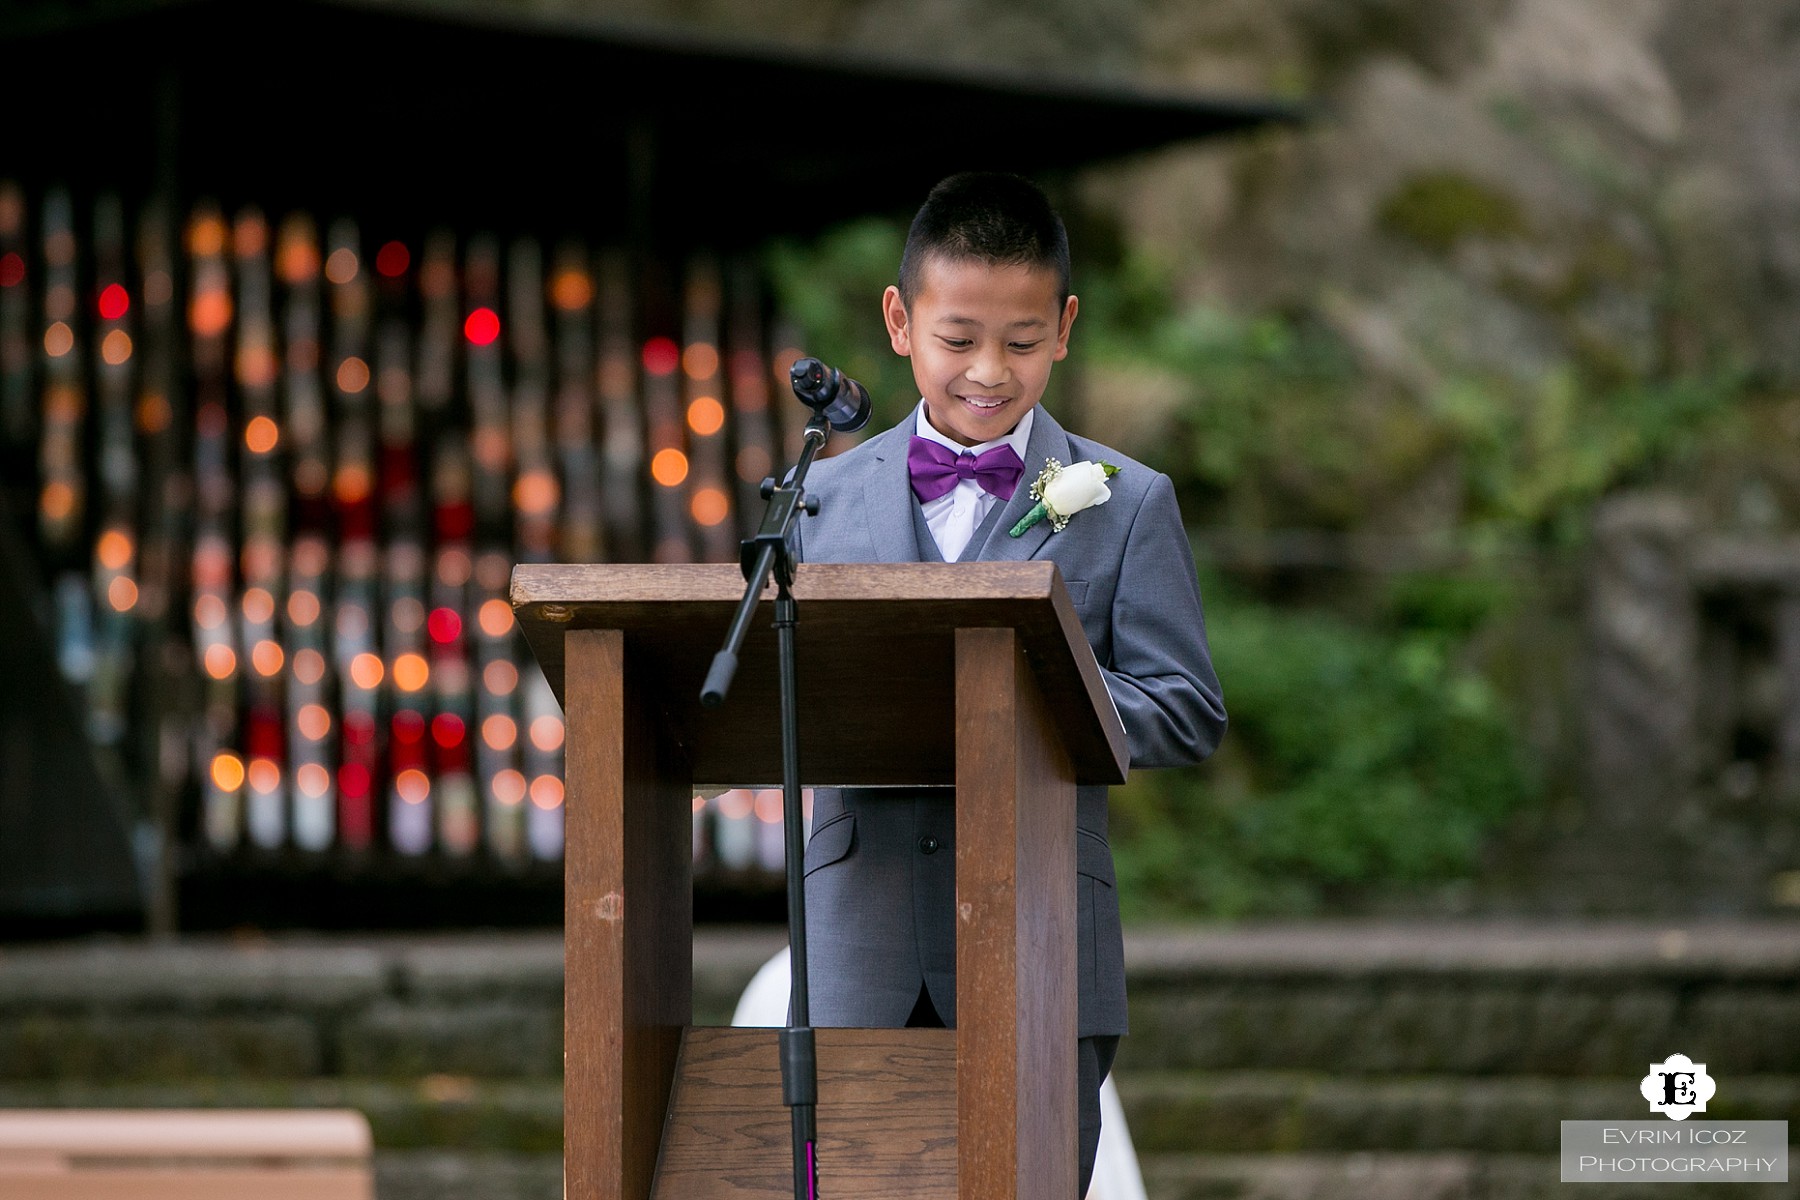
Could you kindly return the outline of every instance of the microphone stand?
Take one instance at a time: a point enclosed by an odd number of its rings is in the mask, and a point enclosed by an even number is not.
[[[771,572],[777,581],[774,620],[778,646],[783,777],[783,805],[790,957],[790,1025],[781,1031],[779,1043],[784,1102],[791,1110],[795,1200],[817,1200],[816,1120],[817,1070],[814,1037],[809,1017],[803,884],[804,833],[801,795],[795,642],[798,608],[790,589],[796,563],[792,540],[801,513],[817,514],[818,499],[804,496],[804,477],[832,427],[822,412],[806,424],[801,457],[787,482],[764,481],[763,493],[769,503],[756,536],[741,543],[740,564],[748,583],[722,648],[714,657],[701,693],[702,705],[713,708],[722,703],[734,676],[742,644]]]

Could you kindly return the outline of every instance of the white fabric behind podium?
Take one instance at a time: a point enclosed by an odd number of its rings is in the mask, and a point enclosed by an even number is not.
[[[1141,1172],[1117,1093],[1110,1075],[1101,1087],[1102,1129],[1087,1200],[1147,1200]],[[732,1025],[742,1027],[782,1027],[786,1024],[789,995],[789,951],[785,948],[761,967],[746,988],[733,1014]]]

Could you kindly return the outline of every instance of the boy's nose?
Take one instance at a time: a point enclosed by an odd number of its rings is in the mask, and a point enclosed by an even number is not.
[[[1004,354],[994,351],[987,351],[976,356],[969,369],[968,374],[971,382],[981,386],[998,386],[1006,382],[1009,374]]]

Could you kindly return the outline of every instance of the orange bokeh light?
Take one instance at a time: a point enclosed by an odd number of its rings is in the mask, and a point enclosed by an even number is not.
[[[310,686],[323,680],[326,666],[324,656],[318,651],[310,648],[298,651],[293,658],[293,675],[299,682]]]
[[[321,704],[313,703],[302,706],[296,715],[296,724],[300,732],[305,738],[315,741],[321,740],[329,734],[332,724],[330,711]]]
[[[108,365],[117,366],[127,362],[133,353],[132,338],[122,329],[114,329],[107,334],[102,341],[101,350],[102,358]]]
[[[114,610],[121,613],[130,611],[137,603],[139,596],[139,589],[135,582],[128,576],[121,575],[113,579],[108,586],[108,602]]]
[[[279,427],[273,419],[265,415],[260,415],[253,418],[247,425],[245,431],[245,444],[252,454],[266,454],[275,449],[279,441]]]
[[[551,775],[541,775],[532,780],[530,786],[530,798],[534,806],[544,811],[553,811],[562,805],[564,798],[564,785],[561,779]]]
[[[378,687],[384,678],[385,668],[380,658],[372,653],[364,652],[356,655],[352,660],[350,667],[351,681],[358,687],[366,690]]]
[[[342,504],[352,504],[359,503],[369,497],[371,489],[371,478],[367,468],[359,464],[346,464],[333,476],[333,491],[336,498]]]
[[[402,801],[408,804],[422,804],[430,795],[430,781],[423,771],[415,768],[409,768],[398,773],[394,782],[395,791]]]
[[[40,495],[40,509],[43,516],[52,522],[59,522],[68,518],[75,511],[76,495],[72,485],[57,479],[46,484]]]
[[[266,795],[275,791],[280,786],[281,774],[280,768],[273,760],[263,757],[258,757],[251,760],[248,769],[247,776],[251,789],[260,794]]]
[[[255,670],[264,677],[272,677],[280,672],[285,662],[285,653],[280,645],[272,640],[264,639],[257,642],[251,653],[251,661]]]
[[[321,269],[319,250],[298,227],[284,228],[281,245],[277,255],[277,268],[284,281],[291,285],[301,284],[315,278]]]
[[[226,751],[215,755],[211,763],[210,772],[211,779],[220,790],[227,792],[236,791],[243,784],[246,772],[243,762],[236,754]]]
[[[505,600],[494,598],[483,602],[478,612],[478,620],[483,633],[490,638],[501,638],[511,631],[514,620],[511,607]]]
[[[555,476],[547,470],[535,469],[520,474],[514,484],[513,497],[515,507],[522,512],[532,515],[542,515],[552,512],[557,506],[560,496],[560,490]]]
[[[310,763],[299,767],[295,772],[296,783],[300,792],[308,798],[316,799],[324,796],[330,788],[330,773],[323,765]]]
[[[530,725],[529,736],[532,743],[539,750],[548,753],[559,749],[563,744],[565,735],[563,722],[555,716],[545,715],[533,719]]]
[[[694,495],[690,504],[691,515],[698,524],[708,527],[716,526],[725,520],[729,514],[729,501],[724,492],[718,489],[709,487],[697,490]]]
[[[74,336],[69,324],[57,320],[47,328],[43,340],[44,350],[52,357],[62,357],[70,352],[74,345]]]
[[[237,659],[234,649],[223,643],[216,643],[207,647],[203,657],[204,666],[209,676],[216,680],[223,680],[233,676],[237,667]]]
[[[96,558],[107,569],[116,571],[124,569],[130,561],[134,549],[132,539],[125,533],[116,529],[111,529],[102,534],[96,546]]]
[[[509,695],[517,686],[519,678],[517,668],[510,661],[502,659],[491,662],[483,668],[483,686],[491,695]]]
[[[668,487],[678,486],[686,479],[688,472],[688,461],[686,455],[678,449],[666,448],[656,453],[651,462],[652,477],[658,484]]]
[[[166,396],[157,392],[143,394],[136,407],[136,419],[139,430],[143,433],[149,435],[160,433],[168,428],[172,417],[172,408]]]
[[[195,598],[194,609],[195,621],[200,628],[208,630],[217,629],[226,619],[228,610],[224,600],[216,594],[206,593]]]
[[[291,593],[287,605],[287,614],[291,623],[302,628],[311,626],[321,614],[321,604],[317,595],[310,591],[302,589]]]
[[[592,300],[593,290],[591,281],[587,273],[579,268],[570,267],[559,271],[552,281],[551,294],[553,304],[560,310],[569,311],[585,307]]]
[[[511,717],[495,713],[482,721],[482,738],[485,744],[495,750],[508,750],[515,744],[517,739],[517,726]]]
[[[716,346],[702,342],[689,345],[682,354],[682,364],[684,371],[690,378],[699,379],[709,378],[717,372],[720,360]]]
[[[256,624],[265,623],[272,619],[275,609],[275,603],[272,596],[265,588],[253,587],[246,590],[241,601],[242,612],[247,620]]]
[[[421,690],[429,680],[430,671],[428,663],[422,655],[408,652],[398,656],[393,665],[393,675],[395,684],[404,692],[415,692]]]
[[[719,432],[725,422],[725,410],[720,400],[706,394],[695,398],[690,404],[687,413],[687,421],[691,431],[700,436],[710,436]]]
[[[220,216],[210,213],[204,213],[194,217],[188,230],[188,248],[191,254],[197,257],[209,257],[224,253],[228,232],[226,223]]]
[[[522,773],[517,770],[508,768],[496,773],[492,782],[493,795],[501,804],[510,807],[518,805],[524,798],[526,793],[526,783]]]
[[[324,269],[326,277],[332,283],[341,285],[351,283],[357,276],[360,266],[356,253],[348,247],[339,247],[330,254],[326,260]]]
[[[233,303],[228,293],[221,288],[210,288],[196,293],[190,303],[189,316],[190,327],[195,334],[204,337],[214,337],[222,334],[231,323],[234,312]]]
[[[340,364],[336,373],[336,381],[340,390],[347,394],[355,395],[361,392],[368,386],[371,377],[369,367],[364,360],[356,356],[349,356]]]

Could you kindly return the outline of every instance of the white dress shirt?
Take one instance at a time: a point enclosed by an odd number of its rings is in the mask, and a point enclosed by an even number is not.
[[[999,502],[999,498],[985,491],[972,479],[959,479],[952,490],[933,500],[922,504],[922,514],[945,562],[958,562],[976,530]],[[1009,445],[1023,462],[1036,407],[1027,410],[1012,431],[1000,438],[967,448],[939,432],[929,423],[922,398],[916,413],[916,434],[946,447],[957,453],[980,453],[1000,445]],[[1019,485],[1027,487],[1026,476],[1036,478],[1027,463]]]

